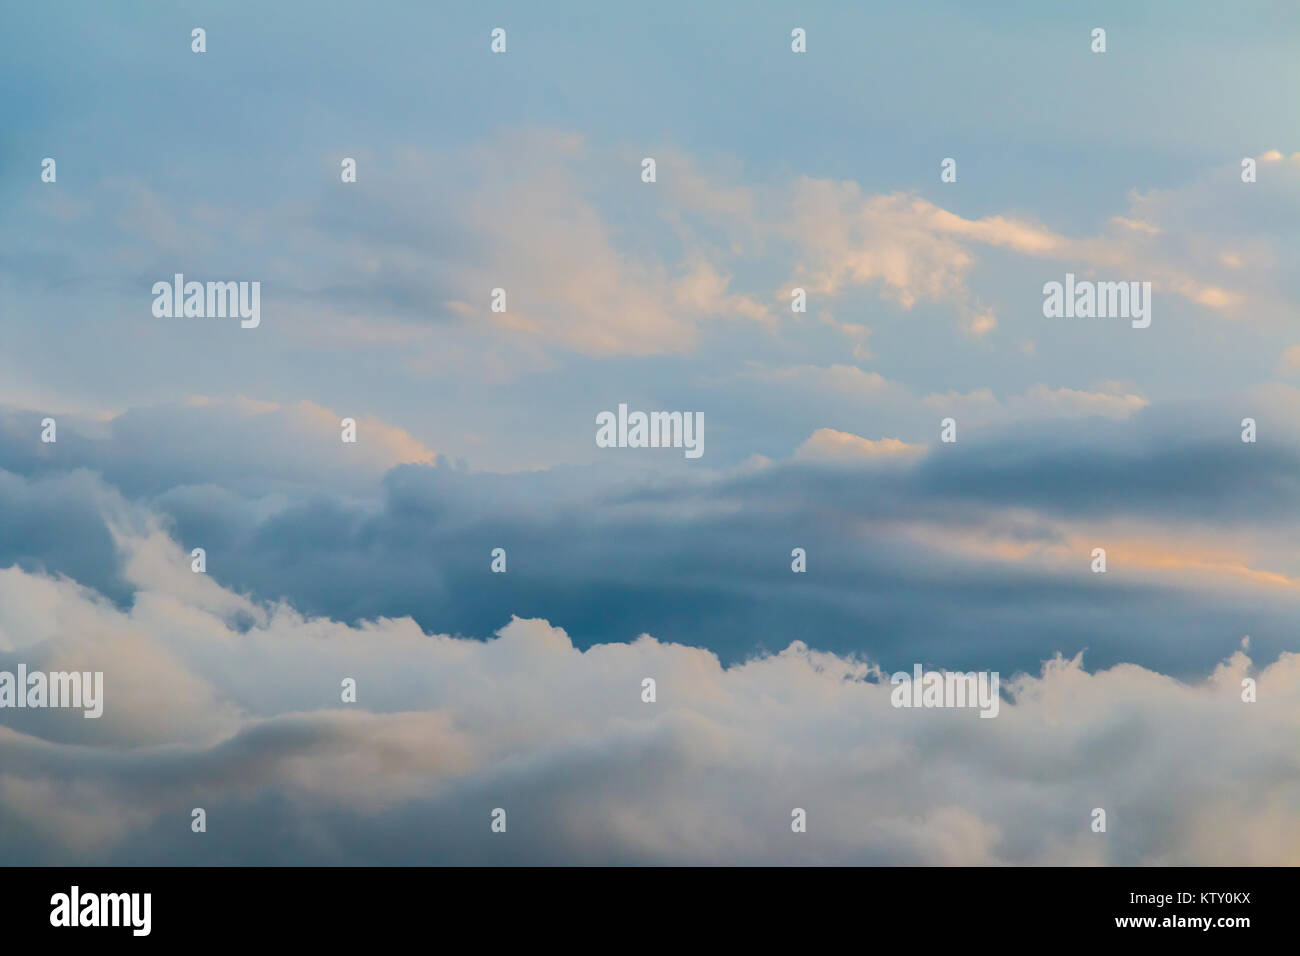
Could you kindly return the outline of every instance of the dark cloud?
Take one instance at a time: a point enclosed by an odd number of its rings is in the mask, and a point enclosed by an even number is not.
[[[409,614],[428,630],[477,635],[490,631],[504,611],[564,621],[578,645],[650,634],[715,650],[729,661],[797,639],[830,651],[863,651],[892,667],[918,659],[962,667],[1030,668],[1053,653],[1085,650],[1096,666],[1129,660],[1179,673],[1205,668],[1250,632],[1265,655],[1285,647],[1296,596],[1233,590],[1231,581],[1209,594],[1186,582],[1090,573],[1086,549],[1069,570],[946,550],[909,536],[915,524],[947,531],[987,531],[1029,543],[1065,546],[1056,527],[1007,508],[1078,521],[1141,519],[1275,526],[1296,493],[1297,461],[1290,451],[1262,450],[1248,467],[1231,445],[1197,444],[1153,452],[1061,447],[1010,455],[1005,444],[932,455],[914,469],[839,469],[780,464],[753,475],[661,488],[602,490],[589,469],[493,477],[411,465],[388,473],[379,510],[318,498],[251,525],[246,517],[214,525],[190,512],[172,512],[184,542],[217,541],[219,581],[267,599],[285,597],[305,610],[347,620]],[[790,551],[806,548],[810,573],[791,574]],[[490,551],[506,548],[509,572],[490,574]]]
[[[329,433],[311,439],[311,459],[299,463],[284,436],[301,424],[293,406],[257,416],[249,442],[235,440],[242,419],[222,405],[135,411],[113,422],[109,439],[91,439],[66,426],[55,449],[32,440],[36,423],[9,412],[0,461],[28,477],[7,476],[0,557],[24,567],[66,574],[122,602],[129,597],[87,474],[59,470],[88,464],[161,519],[184,549],[205,547],[211,577],[238,592],[347,622],[410,615],[426,630],[482,637],[512,613],[563,622],[579,647],[651,633],[662,639],[709,648],[730,662],[798,640],[828,651],[866,653],[890,669],[921,662],[964,668],[1032,669],[1052,654],[1086,652],[1090,666],[1131,661],[1172,673],[1202,672],[1249,634],[1264,657],[1286,647],[1296,607],[1295,589],[1254,587],[1225,575],[1206,589],[1204,579],[1137,573],[1116,553],[1109,574],[1093,575],[1080,537],[1140,522],[1138,537],[1196,526],[1202,547],[1233,549],[1243,529],[1275,542],[1300,512],[1300,458],[1290,445],[1185,438],[1183,433],[1094,421],[1075,430],[1022,424],[933,448],[922,458],[849,467],[790,461],[720,474],[633,475],[588,467],[494,475],[441,465],[334,467]],[[999,543],[1067,556],[1066,563],[999,556]],[[808,552],[808,574],[792,574],[790,552],[797,546]],[[508,573],[490,573],[491,550],[507,549]],[[1254,569],[1286,574],[1294,568],[1265,564]]]
[[[79,471],[28,479],[0,470],[0,567],[17,566],[25,570],[67,576],[120,603],[129,601],[132,589],[121,575],[119,555],[103,512],[104,488],[91,472]]]

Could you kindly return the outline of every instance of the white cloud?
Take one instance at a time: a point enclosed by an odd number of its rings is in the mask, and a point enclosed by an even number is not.
[[[195,859],[198,844],[186,840],[189,808],[201,804],[221,825],[226,851],[262,860],[284,851],[296,862],[455,861],[724,863],[729,862],[1243,864],[1293,864],[1300,854],[1300,788],[1278,760],[1278,745],[1300,734],[1300,656],[1289,655],[1258,671],[1242,650],[1202,681],[1186,684],[1130,664],[1088,674],[1079,659],[1050,661],[1038,675],[1003,676],[1009,698],[992,721],[970,711],[896,710],[878,671],[866,662],[810,650],[801,644],[724,669],[712,652],[651,639],[575,650],[565,632],[541,620],[513,620],[491,641],[424,635],[409,618],[348,625],[303,617],[287,606],[251,607],[236,595],[200,600],[157,564],[186,560],[171,542],[154,535],[124,539],[130,576],[141,589],[131,609],[116,608],[83,588],[10,569],[0,573],[0,632],[28,663],[105,670],[105,716],[98,722],[48,711],[0,711],[1,846],[48,860]],[[507,806],[510,840],[485,846],[491,807]],[[263,839],[273,808],[293,814],[271,850]],[[788,820],[795,805],[809,811],[809,833],[792,838]],[[1241,703],[1240,681],[1249,674],[1258,679],[1259,703]],[[339,681],[357,679],[359,703],[339,703]],[[1090,832],[1091,809],[1108,809],[1109,833]],[[657,680],[658,703],[641,703],[641,679]]]

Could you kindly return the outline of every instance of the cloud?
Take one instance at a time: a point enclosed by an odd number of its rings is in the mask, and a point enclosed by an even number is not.
[[[957,412],[959,442],[928,447],[883,431],[854,431],[880,416],[869,388],[839,420],[745,466],[660,475],[603,464],[497,475],[434,462],[382,465],[407,456],[405,443],[391,444],[387,461],[367,463],[338,441],[333,418],[322,419],[319,458],[309,476],[292,459],[314,447],[294,426],[239,440],[241,415],[274,424],[286,405],[166,407],[105,439],[68,430],[55,447],[39,446],[31,419],[21,420],[17,440],[0,444],[12,473],[0,472],[0,566],[70,577],[127,608],[138,598],[121,537],[169,536],[185,551],[184,561],[154,559],[150,577],[172,576],[168,590],[196,589],[209,580],[258,602],[288,601],[303,613],[348,622],[409,615],[425,630],[479,636],[500,625],[500,610],[561,622],[580,647],[650,632],[663,640],[708,648],[730,663],[797,638],[820,650],[867,654],[889,668],[916,654],[972,667],[988,652],[1003,671],[1085,649],[1097,667],[1127,661],[1182,676],[1212,665],[1240,633],[1252,633],[1265,660],[1287,647],[1298,598],[1284,583],[1300,577],[1294,554],[1297,452],[1285,436],[1300,434],[1292,389],[1241,398],[1262,422],[1267,441],[1244,446],[1215,406],[1196,415],[1148,407],[1128,418],[1091,412],[1088,402],[982,425],[969,409]],[[202,441],[210,426],[232,452],[204,473],[171,464],[165,436],[176,435],[178,450]],[[806,547],[815,575],[791,576],[787,556],[793,546]],[[1110,548],[1113,573],[1089,574],[1088,555],[1098,545]],[[506,547],[510,573],[490,575],[488,553]],[[208,576],[190,574],[188,552],[206,550]],[[1103,395],[1133,395],[1121,385],[1104,385]],[[979,405],[991,402],[979,391],[962,395]],[[226,416],[215,424],[191,414]]]
[[[385,239],[373,234],[360,242],[374,268],[363,273],[350,263],[357,240],[335,240],[325,219],[311,225],[314,242],[327,250],[340,271],[329,295],[337,303],[340,280],[373,302],[391,301],[393,284],[412,291],[408,301],[397,303],[406,321],[422,321],[413,312],[443,311],[471,330],[510,349],[561,349],[595,357],[683,354],[695,348],[701,323],[720,318],[770,322],[769,307],[752,296],[730,292],[731,274],[703,248],[679,249],[675,254],[653,245],[632,245],[610,219],[620,209],[609,196],[608,155],[594,153],[580,135],[556,130],[513,130],[458,151],[411,151],[367,196],[380,207],[370,215],[389,225]],[[429,177],[460,183],[455,193],[416,201]],[[506,311],[493,313],[488,305],[494,287],[506,290]]]
[[[105,670],[105,716],[96,722],[59,711],[0,711],[0,848],[11,862],[319,863],[510,862],[522,863],[1283,864],[1300,860],[1300,792],[1278,758],[1278,743],[1300,733],[1300,656],[1288,655],[1261,669],[1239,650],[1207,676],[1184,683],[1131,664],[1088,673],[1077,656],[1004,679],[1007,697],[993,721],[966,710],[896,710],[882,672],[859,658],[813,651],[800,642],[725,668],[710,651],[641,638],[577,649],[564,631],[543,620],[514,619],[488,641],[425,634],[408,619],[381,619],[354,626],[301,615],[285,604],[249,607],[236,595],[199,605],[150,563],[132,559],[138,598],[130,610],[117,609],[84,588],[11,569],[0,573],[0,632],[23,637],[3,661]],[[187,829],[193,806],[203,806],[220,845]],[[173,544],[148,536],[125,546],[185,558]],[[357,680],[358,704],[341,705],[338,686],[345,675]],[[808,834],[790,838],[791,808],[808,810]],[[506,836],[489,833],[490,812],[499,805],[508,811]],[[1108,834],[1090,832],[1091,810],[1108,809]],[[1259,702],[1241,703],[1241,677],[1258,681]],[[644,677],[656,679],[657,703],[640,701]],[[241,606],[250,617],[237,627],[231,612]]]
[[[144,301],[150,279],[186,270],[207,275],[257,275],[267,296],[259,342],[298,355],[383,357],[384,377],[504,383],[588,359],[685,358],[745,347],[751,355],[802,320],[788,312],[791,287],[809,290],[814,315],[851,315],[856,291],[867,290],[904,311],[949,311],[969,338],[994,343],[1005,314],[1020,315],[1021,294],[1070,269],[1083,276],[1152,281],[1157,297],[1168,294],[1225,316],[1276,319],[1287,315],[1296,290],[1280,265],[1295,251],[1282,214],[1300,209],[1300,163],[1260,158],[1264,176],[1254,185],[1228,181],[1232,168],[1217,168],[1176,188],[1115,195],[1111,215],[1095,233],[1072,236],[1017,211],[969,217],[910,191],[880,192],[853,180],[756,173],[730,157],[704,159],[668,148],[658,150],[661,181],[647,185],[635,176],[641,153],[592,142],[566,129],[507,128],[454,148],[393,148],[349,189],[301,193],[249,208],[218,201],[172,202],[131,178],[106,179],[101,201],[114,232],[114,300]],[[1054,264],[1029,284],[990,290],[981,260],[986,250],[1025,261]],[[854,359],[870,359],[859,322],[829,319],[851,339]],[[20,376],[10,395],[37,394],[48,375]],[[61,270],[64,284],[97,265],[88,262]],[[491,312],[492,289],[505,289],[507,311]],[[456,190],[429,190],[428,182],[455,182]],[[803,364],[835,364],[826,351]]]
[[[133,408],[108,418],[93,420],[54,413],[60,425],[56,444],[40,443],[40,421],[48,413],[0,408],[0,432],[7,444],[0,452],[0,466],[35,471],[83,466],[103,473],[110,481],[131,493],[158,492],[184,485],[213,485],[264,492],[314,486],[357,490],[373,487],[382,475],[397,464],[435,461],[437,454],[400,428],[359,412],[336,412],[309,401],[286,404],[235,397],[192,396],[183,402]],[[357,443],[342,443],[341,420],[349,416],[357,422]]]
[[[452,343],[475,365],[485,363],[484,341],[496,343],[498,365],[534,367],[555,349],[602,357],[684,355],[698,350],[710,325],[720,320],[756,324],[769,333],[778,321],[780,292],[799,285],[824,301],[835,301],[853,286],[870,286],[906,311],[926,302],[952,307],[966,332],[979,339],[998,328],[998,307],[973,292],[970,282],[981,246],[1088,274],[1151,281],[1157,293],[1168,292],[1225,315],[1278,311],[1278,247],[1259,235],[1273,214],[1260,202],[1296,207],[1300,165],[1261,157],[1274,178],[1245,199],[1224,197],[1223,168],[1175,189],[1134,192],[1101,234],[1074,238],[1025,217],[997,214],[970,219],[910,192],[873,193],[857,182],[803,176],[780,182],[732,185],[746,171],[733,161],[715,160],[707,172],[696,158],[674,150],[661,151],[664,183],[640,184],[659,200],[647,208],[614,181],[610,169],[636,161],[565,130],[516,128],[456,150],[401,150],[382,174],[357,182],[354,193],[367,207],[365,226],[336,202],[247,211],[201,206],[173,212],[139,182],[118,182],[126,211],[120,221],[132,240],[123,253],[142,270],[176,262],[176,249],[223,245],[216,239],[291,234],[304,253],[291,263],[278,256],[266,259],[288,335],[311,319],[314,346],[343,342],[370,349],[404,349],[410,369],[436,368],[439,339],[427,336],[429,325],[453,325]],[[494,287],[507,290],[507,311],[494,314],[488,304]],[[789,277],[774,288],[752,278],[777,267]],[[419,188],[430,179],[460,183],[454,194]],[[620,225],[634,208],[642,223],[635,235]]]
[[[1275,323],[1288,320],[1297,289],[1293,275],[1278,265],[1300,253],[1293,230],[1289,225],[1300,212],[1300,161],[1283,161],[1280,153],[1273,149],[1257,156],[1260,171],[1257,183],[1242,183],[1240,162],[1235,161],[1213,168],[1177,187],[1131,192],[1128,216],[1152,226],[1145,234],[1132,234],[1131,241],[1116,244],[1108,254],[1131,260],[1133,273],[1151,277],[1157,289],[1165,288],[1231,318],[1248,318]]]
[[[800,267],[817,290],[834,296],[844,284],[879,283],[885,293],[908,310],[924,299],[956,305],[969,331],[978,336],[997,327],[993,308],[978,303],[966,283],[975,261],[973,247],[984,245],[1007,250],[1028,258],[1049,259],[1091,275],[1100,271],[1146,278],[1158,292],[1167,291],[1218,311],[1236,312],[1250,299],[1245,291],[1204,283],[1202,272],[1183,250],[1152,245],[1161,227],[1119,216],[1116,230],[1104,236],[1072,239],[1033,223],[997,215],[969,220],[919,197],[903,193],[863,197],[855,185],[804,181],[796,192],[795,204],[808,210],[803,231],[796,233],[805,260]],[[1151,203],[1137,201],[1148,218],[1155,218]]]
[[[909,444],[893,438],[869,439],[828,428],[822,428],[817,430],[796,449],[794,459],[827,462],[849,462],[913,456],[924,452],[926,446]]]
[[[856,182],[801,177],[789,184],[745,192],[744,202],[709,203],[702,173],[692,169],[692,186],[678,197],[702,216],[748,234],[750,249],[783,242],[797,264],[787,286],[804,286],[813,294],[834,298],[853,286],[870,285],[908,311],[924,301],[955,307],[967,332],[979,338],[997,327],[996,310],[973,294],[969,282],[979,246],[1001,249],[1029,259],[1050,260],[1081,274],[1152,281],[1156,293],[1169,293],[1233,318],[1253,312],[1276,317],[1286,313],[1280,297],[1277,252],[1288,244],[1288,236],[1279,233],[1277,246],[1260,237],[1261,228],[1278,216],[1267,204],[1300,210],[1300,163],[1283,163],[1275,150],[1259,159],[1277,167],[1271,182],[1245,198],[1226,181],[1240,169],[1218,168],[1176,189],[1131,193],[1125,214],[1112,216],[1107,230],[1094,236],[1070,237],[1029,219],[996,214],[971,220],[908,191],[872,195]]]
[[[242,29],[217,83],[156,84],[158,54],[185,52],[164,22],[125,33],[89,8],[71,24],[37,16],[0,36],[1,64],[48,95],[12,98],[14,156],[60,155],[60,180],[6,176],[0,373],[0,419],[0,667],[97,668],[108,673],[107,715],[0,709],[0,859],[33,863],[1297,863],[1296,621],[1300,619],[1300,404],[1293,324],[1300,295],[1300,152],[1268,139],[1297,77],[1293,18],[1225,24],[1115,24],[1151,56],[1115,58],[1088,82],[1050,60],[1091,54],[1060,18],[932,18],[923,31],[938,54],[910,79],[907,44],[879,44],[874,64],[814,55],[808,71],[754,69],[752,39],[789,65],[780,10],[747,25],[671,34],[683,10],[635,11],[615,50],[606,18],[580,18],[508,58],[487,58],[474,11],[438,7],[415,27],[358,11],[313,30],[306,61],[274,30]],[[631,408],[697,408],[710,424],[705,460],[594,449],[593,414],[626,401]],[[1151,280],[1156,300],[1153,328],[1041,321],[1040,288],[1070,270],[1082,278]],[[913,665],[1001,670],[1006,694],[999,717],[892,709],[882,675]],[[172,274],[263,282],[263,325],[153,318],[149,288]],[[427,57],[387,55],[352,73],[326,70],[372,40],[390,54],[434,34],[481,41],[441,44],[433,73]],[[961,186],[939,184],[932,145],[965,152]],[[845,28],[908,36],[911,27],[845,8]],[[455,81],[434,122],[415,123],[440,75]],[[662,69],[667,34],[699,69]],[[1258,181],[1247,183],[1228,143],[1258,156]],[[239,124],[185,124],[237,102]],[[85,67],[59,70],[71,29]],[[989,68],[961,61],[974,29]],[[1010,112],[1000,89],[1036,75]],[[494,806],[510,809],[507,836],[486,827]],[[192,807],[208,808],[210,834],[189,832]],[[340,418],[358,419],[359,444],[339,442]],[[342,676],[359,680],[360,703],[339,701]],[[792,807],[810,811],[808,834],[789,832]],[[959,419],[957,444],[936,440],[945,416]],[[339,182],[343,155],[359,159],[359,181]],[[1259,704],[1239,701],[1245,676],[1260,680]],[[1108,834],[1088,830],[1092,807],[1108,809]],[[59,442],[38,440],[45,415],[59,418]],[[658,182],[640,181],[642,156],[658,157]],[[797,135],[773,135],[773,117],[796,117]],[[509,551],[509,574],[488,570],[495,547]],[[1242,417],[1258,420],[1259,442],[1239,441]],[[810,291],[807,314],[791,311],[794,285]],[[1095,546],[1108,549],[1107,574],[1088,569]],[[644,677],[658,680],[658,703],[640,702]],[[193,547],[207,550],[208,574],[190,571]],[[792,548],[807,550],[807,573],[791,573]],[[873,98],[880,76],[909,78]]]
[[[1120,383],[1105,383],[1102,390],[1092,391],[1050,386],[1041,383],[1028,388],[1024,394],[1010,396],[1005,403],[999,401],[988,386],[962,394],[954,391],[924,396],[923,403],[928,407],[952,414],[962,414],[964,421],[982,424],[1039,419],[1062,419],[1100,417],[1121,420],[1128,418],[1150,405],[1143,395],[1125,391]]]
[[[924,404],[931,408],[945,410],[987,408],[995,407],[999,404],[991,389],[987,387],[982,387],[966,393],[961,393],[951,390],[943,394],[929,394],[923,400]]]
[[[1066,388],[1053,388],[1040,384],[1031,388],[1022,396],[1014,396],[1009,400],[1012,407],[1020,406],[1035,413],[1049,416],[1068,417],[1096,415],[1109,418],[1124,419],[1146,407],[1150,403],[1143,397],[1133,393],[1101,392],[1091,392]]]
[[[764,383],[785,385],[812,390],[833,393],[844,398],[861,400],[878,398],[890,388],[890,384],[879,372],[865,370],[857,366],[840,364],[826,366],[804,365],[776,367],[765,366],[758,363],[750,363],[744,376]]]

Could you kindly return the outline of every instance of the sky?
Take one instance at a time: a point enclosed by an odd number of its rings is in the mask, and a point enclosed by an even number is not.
[[[123,3],[101,8],[56,1],[4,9],[0,79],[0,669],[103,670],[105,714],[0,708],[0,859],[17,863],[745,863],[1218,865],[1300,863],[1300,325],[1300,8],[1289,2],[787,4]],[[1001,674],[999,715],[891,707],[889,674],[915,667]],[[186,280],[260,282],[260,322],[155,314],[153,284]],[[596,416],[620,408],[701,414],[704,449],[600,447]],[[1150,320],[1048,317],[1045,284],[1082,280],[1150,283]],[[791,832],[791,808],[807,810],[807,832]]]

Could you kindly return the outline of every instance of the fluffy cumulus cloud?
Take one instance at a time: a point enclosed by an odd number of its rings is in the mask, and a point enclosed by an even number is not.
[[[409,436],[372,421],[370,445],[338,444],[336,413],[306,405],[207,399],[71,422],[56,445],[40,448],[29,412],[6,411],[0,497],[0,669],[103,671],[104,716],[54,709],[0,709],[0,853],[13,862],[200,863],[652,862],[1233,864],[1294,862],[1300,852],[1300,781],[1292,741],[1300,727],[1300,659],[1290,652],[1300,587],[1293,547],[1300,467],[1292,444],[1251,445],[1157,416],[1123,385],[1103,383],[1093,395],[1030,391],[1046,418],[966,428],[958,444],[916,444],[822,427],[778,457],[683,478],[572,468],[499,475],[451,467]],[[888,674],[914,666],[1000,672],[1000,712],[893,708]],[[1249,397],[1264,422],[1282,434],[1294,430],[1294,390],[1279,385]],[[1092,547],[1109,548],[1107,575],[1087,570]],[[489,572],[490,547],[509,551],[507,574]],[[207,548],[208,574],[192,573],[190,549]],[[791,548],[806,548],[808,572],[791,574]],[[208,834],[190,832],[193,808],[207,811]],[[978,407],[999,404],[979,391],[954,395]],[[808,812],[808,833],[790,832],[795,807]],[[491,812],[506,810],[507,834],[491,833]],[[1107,833],[1091,831],[1093,809],[1107,811]],[[831,371],[828,381],[856,390],[857,377]],[[356,680],[357,703],[341,700],[343,679]],[[656,681],[656,702],[642,702],[644,679]],[[1255,680],[1257,702],[1242,701],[1244,679]],[[204,458],[202,434],[226,437]],[[310,470],[283,448],[302,446]]]
[[[163,534],[126,534],[120,542],[137,597],[125,610],[80,585],[12,568],[0,573],[0,666],[104,670],[104,716],[94,721],[68,711],[0,710],[0,849],[11,862],[204,863],[430,863],[437,862],[1050,864],[1281,864],[1300,854],[1300,777],[1292,742],[1300,731],[1300,658],[1287,654],[1258,669],[1244,647],[1196,679],[1181,681],[1131,664],[1088,672],[1080,659],[1053,658],[1031,672],[1003,675],[1003,699],[996,719],[981,719],[976,711],[894,708],[888,676],[866,659],[814,651],[801,642],[727,666],[707,650],[663,642],[651,636],[577,649],[558,623],[510,617],[487,641],[426,633],[407,617],[349,624],[301,615],[291,605],[256,603],[189,573],[186,555]],[[807,811],[807,834],[791,834],[792,809]],[[208,833],[190,832],[194,807],[207,811]],[[357,703],[341,703],[341,680],[357,683]],[[1092,832],[1093,808],[1107,810],[1107,833]],[[1258,702],[1242,703],[1242,679],[1256,681]],[[506,834],[489,830],[494,809],[506,810]],[[656,680],[656,702],[642,702],[643,679]]]

